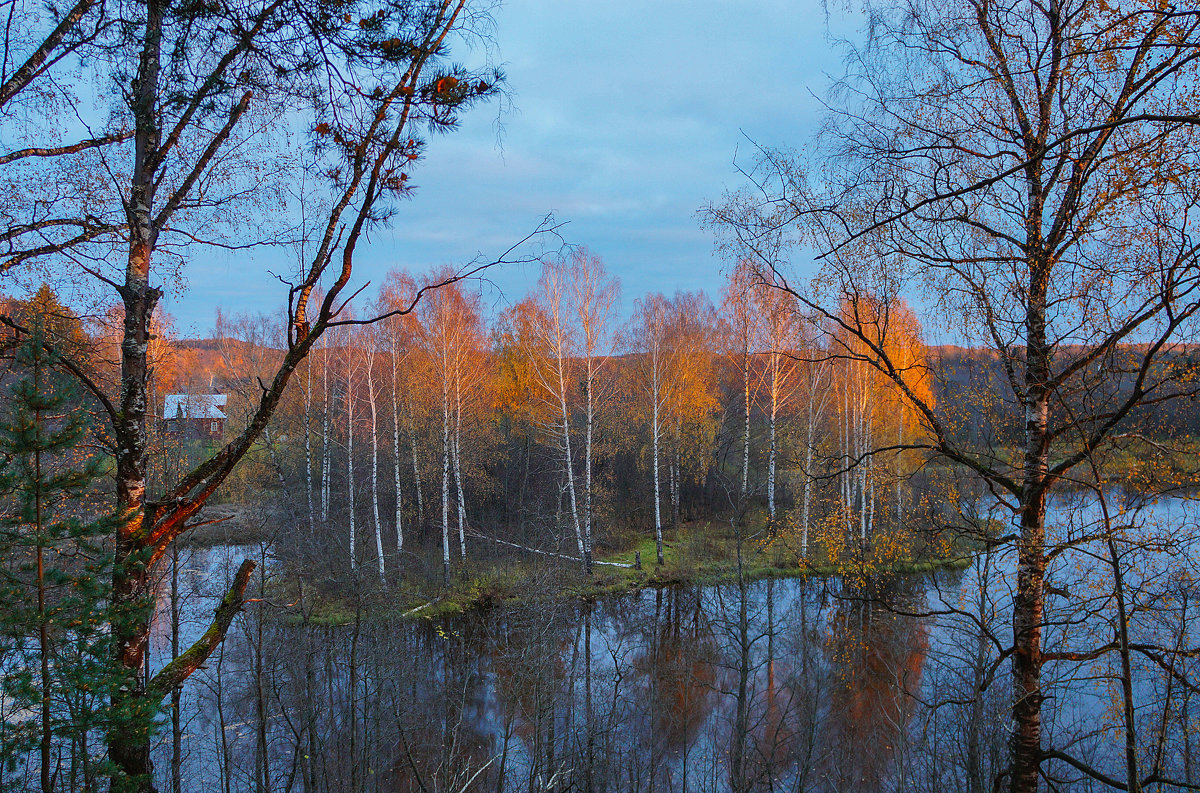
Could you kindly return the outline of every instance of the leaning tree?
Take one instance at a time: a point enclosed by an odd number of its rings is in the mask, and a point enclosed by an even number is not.
[[[107,751],[120,773],[113,786],[144,790],[152,787],[150,749],[154,714],[163,697],[196,670],[219,644],[241,604],[254,564],[243,564],[203,638],[148,679],[144,672],[152,604],[152,569],[265,430],[297,368],[327,329],[349,320],[337,318],[350,295],[356,251],[370,229],[386,219],[411,189],[409,178],[430,133],[453,128],[460,111],[494,94],[503,77],[493,69],[471,70],[450,61],[451,46],[485,39],[491,30],[486,8],[463,0],[218,0],[214,2],[82,0],[62,15],[9,3],[10,20],[23,34],[5,38],[0,93],[0,176],[21,198],[1,205],[0,272],[17,277],[34,269],[74,283],[88,280],[115,293],[122,312],[119,389],[109,390],[85,361],[63,359],[63,364],[88,388],[106,419],[114,453],[116,530],[112,602],[116,659],[124,678],[111,694],[122,728],[110,731]],[[164,289],[178,286],[192,246],[212,243],[236,250],[304,238],[306,256],[284,281],[287,340],[245,426],[209,457],[159,493],[148,490],[148,349],[153,319]],[[308,191],[304,213],[286,212],[288,189],[302,182]],[[432,283],[390,314],[408,313]],[[456,281],[469,273],[461,270],[443,280]]]
[[[922,419],[921,434],[888,447],[921,450],[974,475],[1011,515],[1011,529],[977,538],[1013,555],[1010,635],[996,637],[994,671],[1010,664],[1012,692],[1007,784],[1012,791],[1033,791],[1055,767],[1125,790],[1171,781],[1161,753],[1136,745],[1131,717],[1125,721],[1124,774],[1092,766],[1063,746],[1047,745],[1042,723],[1048,665],[1097,662],[1139,651],[1156,666],[1151,649],[1117,635],[1110,641],[1085,643],[1060,607],[1047,605],[1047,567],[1074,558],[1106,560],[1111,532],[1065,535],[1047,522],[1048,499],[1065,486],[1105,475],[1091,465],[1106,450],[1147,442],[1142,430],[1150,413],[1197,390],[1192,350],[1200,301],[1200,264],[1192,217],[1200,203],[1196,85],[1200,60],[1200,11],[1186,5],[1061,0],[996,3],[984,0],[870,2],[870,25],[861,41],[848,46],[848,68],[817,143],[803,154],[764,148],[747,172],[751,185],[704,212],[738,254],[755,257],[764,281],[788,290],[822,318],[840,352],[887,375]],[[909,365],[883,343],[898,323],[884,308],[907,292],[958,342],[987,348],[999,377],[994,433],[961,433],[952,418],[910,387]],[[782,266],[769,245],[781,231],[819,255],[811,284]],[[883,450],[872,448],[848,463],[861,466]]]

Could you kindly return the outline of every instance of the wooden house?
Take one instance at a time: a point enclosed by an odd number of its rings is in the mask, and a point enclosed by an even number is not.
[[[227,403],[227,394],[171,394],[166,396],[162,416],[166,433],[184,436],[188,438],[219,438],[223,435],[226,416],[223,409]]]

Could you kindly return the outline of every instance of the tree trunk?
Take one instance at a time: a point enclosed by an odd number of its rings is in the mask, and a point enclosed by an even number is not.
[[[413,418],[413,407],[411,398],[406,401],[406,419],[408,430],[417,506],[417,520],[419,528],[424,525],[424,508],[422,481],[418,456],[417,443],[415,431],[415,422]]]
[[[443,562],[443,585],[448,587],[450,583],[449,511],[450,461],[450,419],[449,396],[446,384],[443,384],[443,434],[442,495],[442,540]]]
[[[566,382],[562,370],[564,363],[560,358],[559,365],[559,374],[561,422],[564,460],[572,518],[580,559],[584,558],[584,544],[578,506],[573,465],[573,457],[570,440],[570,415],[566,397]]]
[[[657,369],[657,362],[652,362],[655,369],[652,373],[652,399],[653,403],[652,432],[653,479],[654,493],[655,537],[656,542],[657,562],[660,566],[664,564],[661,506],[660,463],[661,426],[660,415],[660,392],[659,375]]]
[[[768,515],[772,522],[776,516],[776,426],[780,392],[779,373],[779,355],[778,351],[771,351],[771,385],[769,427],[768,462]]]
[[[305,469],[305,485],[309,523],[308,528],[311,533],[315,525],[315,508],[313,487],[311,428],[312,378],[311,361],[306,361],[305,366],[306,372],[303,408]]]
[[[1131,793],[1138,793],[1142,790],[1139,769],[1136,733],[1136,711],[1134,697],[1132,664],[1130,644],[1128,608],[1120,557],[1112,534],[1113,528],[1107,517],[1106,507],[1106,531],[1110,533],[1107,541],[1114,580],[1114,591],[1117,608],[1117,633],[1121,666],[1121,685],[1123,708],[1127,789]],[[1164,701],[1171,701],[1168,695]]]
[[[804,472],[805,479],[804,484],[801,519],[801,558],[806,560],[808,553],[809,525],[812,482],[812,461],[814,450],[814,430],[815,418],[813,414],[813,401],[810,394],[807,415],[806,438]]]
[[[49,628],[47,617],[46,588],[43,545],[42,460],[41,448],[34,451],[34,495],[35,519],[37,612],[38,620],[38,644],[40,660],[41,709],[40,772],[40,782],[43,793],[54,793],[51,771],[52,737],[52,714]],[[42,420],[41,410],[34,409],[35,424],[40,427]],[[35,387],[39,394],[41,389],[39,382]],[[40,367],[35,373],[35,378],[40,372]]]
[[[1026,316],[1027,352],[1025,377],[1026,385],[1026,409],[1025,468],[1021,503],[1017,585],[1013,600],[1012,622],[1014,642],[1012,661],[1013,685],[1013,723],[1010,741],[1011,761],[1010,793],[1036,793],[1041,759],[1041,706],[1044,698],[1040,682],[1042,659],[1041,639],[1044,621],[1045,523],[1050,438],[1047,433],[1049,406],[1050,353],[1046,340],[1045,312],[1049,263],[1031,262],[1031,286]]]
[[[743,379],[744,415],[743,458],[741,492],[743,499],[749,492],[748,484],[750,457],[751,402],[750,381],[750,352],[748,344],[743,351],[742,373]]]
[[[321,473],[320,506],[322,523],[327,523],[329,518],[330,479],[331,475],[330,452],[330,409],[328,367],[328,342],[323,338],[322,363],[323,395],[321,441]]]
[[[1045,507],[1045,492],[1038,490],[1025,500],[1021,517],[1017,588],[1014,595],[1013,618],[1014,651],[1012,664],[1014,688],[1013,695],[1013,725],[1010,746],[1012,757],[1011,793],[1033,793],[1037,790],[1041,757],[1041,707],[1043,699],[1040,682],[1042,661],[1041,638],[1044,615],[1044,586],[1045,564],[1043,551]]]
[[[839,481],[843,506],[843,516],[844,532],[848,541],[850,537],[852,510],[852,499],[850,461],[850,401],[849,397],[850,385],[850,373],[848,370],[843,378],[842,389],[842,415],[838,425],[840,448],[841,469],[839,473]]]
[[[585,442],[584,481],[583,544],[583,555],[585,572],[590,575],[593,567],[592,558],[592,459],[594,412],[594,391],[595,373],[593,359],[589,356],[587,363],[587,376],[585,384],[586,393]]]
[[[217,729],[221,760],[220,769],[220,788],[223,793],[231,793],[232,779],[232,760],[230,751],[228,725],[226,721],[224,701],[223,670],[224,648],[223,644],[217,658],[214,693],[217,716]]]
[[[268,712],[267,693],[265,684],[263,616],[261,602],[265,596],[265,578],[266,546],[262,545],[260,560],[265,575],[260,576],[258,597],[260,602],[254,622],[253,651],[254,700],[256,723],[255,722],[257,780],[262,793],[271,793],[272,788],[268,732]]]
[[[349,562],[351,571],[356,570],[356,514],[354,468],[354,415],[355,403],[352,380],[353,376],[352,358],[353,353],[348,335],[346,340],[347,370],[346,404],[347,408],[347,486],[349,537]]]
[[[375,339],[373,335],[368,340],[368,349],[366,368],[371,427],[371,484],[373,517],[378,571],[381,581],[386,581],[380,508],[380,501],[378,481],[378,442],[377,397],[374,380]]]
[[[400,449],[400,428],[399,424],[397,363],[398,351],[394,342],[391,352],[391,411],[392,415],[395,509],[395,514],[394,518],[397,544],[396,549],[398,554],[403,552],[404,537],[403,532],[402,509],[402,495],[400,471],[401,464]]]
[[[182,793],[182,725],[181,702],[182,686],[176,686],[171,693],[171,730],[172,742],[171,765],[171,793]],[[171,656],[173,660],[179,657],[181,650],[180,641],[181,615],[179,587],[178,583],[179,561],[178,542],[172,544],[171,562],[170,605]]]
[[[457,505],[458,531],[460,550],[460,558],[465,560],[467,553],[465,539],[465,525],[466,515],[461,468],[461,441],[462,413],[461,372],[457,372],[455,382],[456,395],[455,418],[455,425],[453,441],[453,459]]]
[[[162,13],[161,0],[148,0],[143,45],[130,99],[135,125],[135,157],[127,207],[129,242],[125,279],[120,291],[125,311],[121,350],[121,385],[120,404],[114,427],[116,438],[116,504],[119,517],[114,549],[113,608],[122,616],[113,623],[114,654],[124,679],[115,689],[110,703],[116,712],[129,715],[129,720],[108,733],[109,756],[124,780],[113,779],[115,788],[144,791],[153,789],[150,738],[153,706],[147,701],[142,671],[146,655],[152,606],[146,539],[151,528],[146,513],[146,387],[148,378],[147,355],[152,314],[162,293],[149,285],[150,263],[157,237],[152,215],[157,176],[154,170],[160,137],[156,105],[159,84]]]

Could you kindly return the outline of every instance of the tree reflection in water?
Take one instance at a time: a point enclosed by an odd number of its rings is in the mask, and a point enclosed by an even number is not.
[[[907,741],[928,644],[926,621],[894,614],[888,604],[922,605],[923,582],[915,579],[876,582],[867,590],[843,590],[837,581],[785,580],[738,586],[670,588],[583,605],[549,601],[441,620],[372,621],[337,627],[269,621],[238,633],[185,701],[187,724],[184,765],[188,787],[232,793],[241,790],[360,791],[721,791],[882,790],[902,775]],[[260,683],[268,707],[255,706]],[[245,615],[248,624],[262,617],[254,610]]]

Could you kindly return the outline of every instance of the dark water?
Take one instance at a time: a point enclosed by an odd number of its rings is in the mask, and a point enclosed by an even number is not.
[[[694,791],[757,790],[875,790],[895,775],[919,703],[905,692],[920,691],[929,653],[931,618],[901,615],[926,610],[929,579],[916,577],[878,582],[866,592],[830,580],[779,580],[739,586],[673,588],[608,599],[592,605],[555,602],[518,606],[449,619],[377,621],[338,627],[286,624],[250,613],[208,668],[191,682],[183,706],[182,774],[188,789],[374,791],[529,790]],[[169,778],[170,735],[156,754],[161,780]],[[198,558],[189,570],[206,569]]]
[[[252,604],[210,666],[189,681],[182,705],[181,776],[184,791],[251,791],[986,791],[1003,771],[1010,691],[1005,655],[1011,560],[982,556],[967,570],[853,583],[837,579],[777,580],[738,586],[672,588],[607,599],[591,605],[556,601],[512,606],[450,619],[368,620],[336,627],[282,622],[276,604]],[[1063,748],[1098,768],[1121,771],[1123,732],[1112,659],[1046,668],[1045,744]],[[1137,728],[1148,758],[1178,779],[1193,780],[1191,690],[1145,660],[1134,668]],[[1102,570],[1093,557],[1063,557],[1051,565],[1055,582],[1071,584],[1072,596],[1051,600],[1047,644],[1062,648],[1108,642],[1113,634]],[[1145,590],[1146,606],[1131,619],[1140,639],[1185,647],[1195,634],[1186,606],[1192,585],[1183,582],[1169,605],[1163,587]],[[182,564],[184,589],[228,578],[220,572],[247,549],[199,550]],[[1057,789],[1100,790],[1105,786],[1059,762],[1046,764]],[[160,787],[170,790],[171,733],[165,728],[155,755]],[[1159,575],[1146,560],[1131,565],[1142,577]],[[1194,560],[1160,555],[1165,568]],[[1180,654],[1177,668],[1188,675],[1198,671]]]

